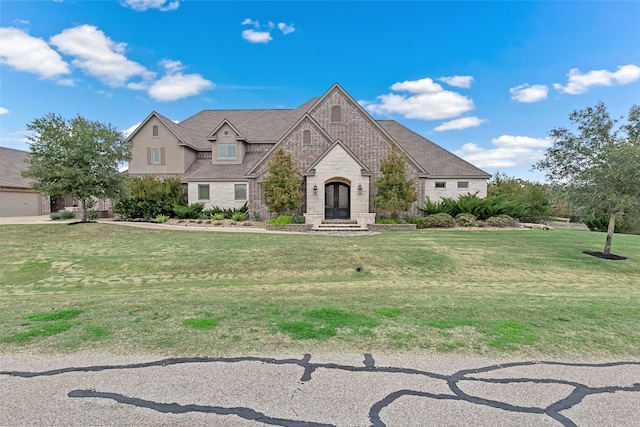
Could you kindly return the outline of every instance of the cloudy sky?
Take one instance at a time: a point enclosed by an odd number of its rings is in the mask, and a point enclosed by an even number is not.
[[[552,1],[535,2],[331,1],[267,2],[230,1],[136,0],[104,1],[76,0],[2,1],[0,18],[0,146],[28,150],[25,124],[50,112],[111,123],[122,131],[130,131],[153,110],[179,122],[204,109],[293,108],[322,93],[337,81],[376,119],[394,119],[492,174],[498,171],[524,179],[543,180],[543,174],[529,171],[549,145],[547,134],[555,126],[569,126],[568,113],[604,101],[613,116],[626,115],[633,103],[640,103],[640,2]]]

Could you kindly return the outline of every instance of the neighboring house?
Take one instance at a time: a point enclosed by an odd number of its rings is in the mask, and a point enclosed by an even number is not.
[[[2,147],[0,147],[0,217],[21,216],[31,216],[42,215],[50,213],[50,198],[34,191],[30,187],[32,180],[21,177],[21,171],[27,167],[28,152]]]
[[[46,196],[31,189],[32,179],[22,177],[20,173],[28,167],[29,152],[4,147],[0,147],[0,217],[45,215],[62,210],[70,210],[79,211],[78,202],[69,194],[58,196]],[[94,199],[93,209],[97,210],[101,216],[107,216],[111,206],[110,199]]]
[[[187,189],[189,203],[204,202],[206,207],[240,207],[247,201],[251,214],[267,218],[271,215],[262,198],[262,184],[268,171],[268,162],[275,150],[281,147],[291,155],[302,176],[304,196],[299,211],[306,216],[307,223],[316,224],[329,219],[347,219],[367,224],[375,221],[374,199],[376,194],[375,181],[381,178],[380,165],[382,159],[389,154],[395,142],[407,156],[407,175],[416,180],[419,197],[410,211],[415,214],[427,196],[433,200],[477,192],[480,197],[486,197],[488,174],[393,120],[374,120],[339,84],[334,84],[322,97],[312,99],[295,109],[239,110],[205,110],[177,124],[153,111],[128,138],[132,148],[132,159],[129,165],[129,173],[134,176],[179,177]]]

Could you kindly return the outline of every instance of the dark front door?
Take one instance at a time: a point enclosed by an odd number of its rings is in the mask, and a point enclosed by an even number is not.
[[[325,185],[325,219],[350,219],[350,187],[343,183],[331,183]]]

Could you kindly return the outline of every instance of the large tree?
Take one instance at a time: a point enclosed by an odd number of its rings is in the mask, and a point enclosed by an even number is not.
[[[271,212],[275,212],[280,214],[286,211],[298,208],[302,197],[302,193],[300,189],[302,181],[299,171],[294,164],[290,154],[280,148],[274,152],[268,163],[268,176],[263,183],[263,188],[265,203]]]
[[[69,120],[53,113],[34,120],[26,126],[33,134],[27,138],[30,140],[30,150],[29,165],[21,174],[25,177],[34,179],[32,188],[47,195],[54,196],[69,194],[81,201],[83,209],[83,221],[86,221],[86,210],[91,205],[93,197],[117,200],[126,190],[126,177],[118,171],[118,166],[130,158],[130,150],[123,134],[111,125],[85,119],[79,115]]]
[[[378,192],[374,200],[375,207],[384,211],[390,212],[392,216],[396,216],[398,211],[407,211],[417,199],[417,193],[414,179],[407,178],[406,171],[406,155],[394,144],[390,153],[382,160],[380,169],[383,175],[380,179],[376,181],[376,185]]]
[[[627,215],[637,215],[640,210],[640,107],[636,105],[630,109],[626,124],[616,127],[617,120],[611,118],[604,104],[600,101],[596,106],[574,111],[568,118],[576,128],[576,132],[562,127],[555,128],[550,131],[553,146],[546,151],[545,158],[534,165],[535,169],[544,170],[549,181],[564,188],[569,199],[586,212],[607,212],[609,216],[609,224],[603,254],[610,255],[612,241],[616,218]]]

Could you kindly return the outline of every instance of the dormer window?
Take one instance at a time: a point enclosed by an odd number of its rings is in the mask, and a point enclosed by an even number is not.
[[[153,125],[152,130],[152,137],[156,137],[155,138],[159,137],[159,126],[157,125]]]
[[[218,144],[218,156],[217,156],[219,160],[233,160],[237,159],[237,143],[231,144]]]
[[[335,105],[331,107],[331,123],[340,123],[342,122],[341,111],[341,106],[339,105]]]

